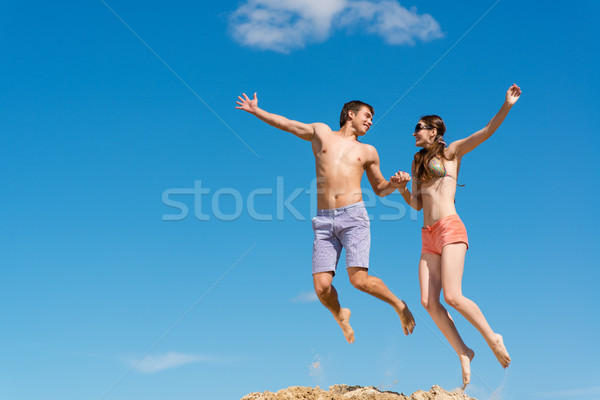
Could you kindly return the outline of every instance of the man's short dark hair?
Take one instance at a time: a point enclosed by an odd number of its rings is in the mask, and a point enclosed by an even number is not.
[[[374,111],[373,107],[368,104],[358,100],[355,100],[345,103],[342,109],[340,117],[340,128],[344,126],[348,119],[348,112],[352,110],[355,114],[359,112],[362,107],[367,107],[370,111],[372,115],[374,115]]]

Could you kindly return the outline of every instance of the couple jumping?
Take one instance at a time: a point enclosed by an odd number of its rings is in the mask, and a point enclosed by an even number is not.
[[[443,288],[445,301],[459,312],[478,329],[504,368],[510,364],[510,358],[500,335],[492,330],[477,305],[462,294],[461,284],[468,241],[466,230],[456,212],[454,201],[456,182],[462,157],[490,137],[502,122],[521,94],[520,88],[513,84],[507,91],[504,103],[498,112],[484,128],[468,137],[446,145],[443,140],[445,126],[441,118],[434,115],[422,117],[414,130],[416,146],[423,148],[414,155],[412,166],[412,194],[406,187],[411,178],[408,173],[399,171],[387,181],[381,173],[378,153],[373,146],[359,142],[358,137],[366,134],[372,124],[374,109],[369,105],[358,100],[344,104],[340,118],[340,131],[333,131],[324,123],[305,124],[259,109],[256,92],[251,100],[245,93],[239,99],[237,108],[248,112],[272,126],[291,133],[304,140],[311,142],[316,165],[318,204],[317,216],[312,221],[315,236],[313,246],[312,268],[314,288],[319,300],[333,315],[348,342],[354,342],[354,332],[350,325],[350,309],[340,307],[337,293],[332,284],[342,247],[346,249],[346,265],[350,281],[354,287],[390,304],[399,315],[405,336],[413,332],[415,321],[405,302],[397,298],[380,279],[368,274],[370,241],[370,222],[362,199],[361,180],[364,170],[375,193],[382,198],[398,189],[408,204],[417,210],[424,209],[423,241],[419,266],[421,301],[438,327],[457,353],[461,363],[464,387],[470,382],[470,363],[475,353],[464,344],[448,312],[440,302],[440,294]]]

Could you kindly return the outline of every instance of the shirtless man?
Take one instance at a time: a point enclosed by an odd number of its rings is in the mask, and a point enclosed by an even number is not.
[[[313,220],[314,239],[312,268],[314,288],[319,300],[333,315],[349,343],[354,342],[354,333],[349,322],[351,311],[347,308],[341,308],[336,291],[332,284],[342,247],[346,248],[346,265],[350,281],[354,287],[390,304],[399,315],[405,336],[413,332],[415,321],[405,302],[397,298],[379,278],[368,275],[368,266],[370,242],[370,222],[362,200],[361,181],[364,170],[375,193],[382,197],[391,193],[397,188],[382,176],[378,154],[373,146],[359,142],[357,137],[365,135],[371,125],[374,112],[372,107],[359,101],[353,101],[345,104],[341,114],[339,131],[332,131],[330,127],[322,123],[305,124],[259,109],[256,92],[251,100],[244,92],[243,97],[238,95],[237,108],[248,112],[270,125],[311,142],[316,163],[318,214]]]

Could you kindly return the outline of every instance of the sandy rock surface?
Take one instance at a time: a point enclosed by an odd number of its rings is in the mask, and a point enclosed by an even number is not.
[[[295,386],[280,390],[276,393],[266,391],[262,393],[257,392],[246,395],[240,400],[477,400],[461,393],[452,393],[445,390],[438,386],[434,386],[427,392],[419,390],[409,396],[387,391],[381,391],[373,387],[368,387],[341,385],[332,385],[327,392],[317,387],[317,388]]]

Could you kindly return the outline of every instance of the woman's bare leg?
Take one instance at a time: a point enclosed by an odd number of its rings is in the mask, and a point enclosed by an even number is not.
[[[493,331],[478,306],[471,300],[463,296],[461,285],[464,267],[464,261],[467,248],[466,244],[462,243],[456,243],[444,246],[441,257],[441,280],[444,293],[444,298],[447,303],[461,313],[482,335],[496,356],[501,365],[505,368],[510,364],[510,357],[503,343],[502,336]]]
[[[422,254],[419,266],[419,278],[421,290],[421,302],[431,316],[437,326],[446,338],[459,357],[461,364],[463,383],[463,390],[470,381],[470,363],[474,356],[473,350],[467,347],[460,336],[450,315],[440,302],[440,293],[442,288],[441,269],[441,256],[434,254]]]

